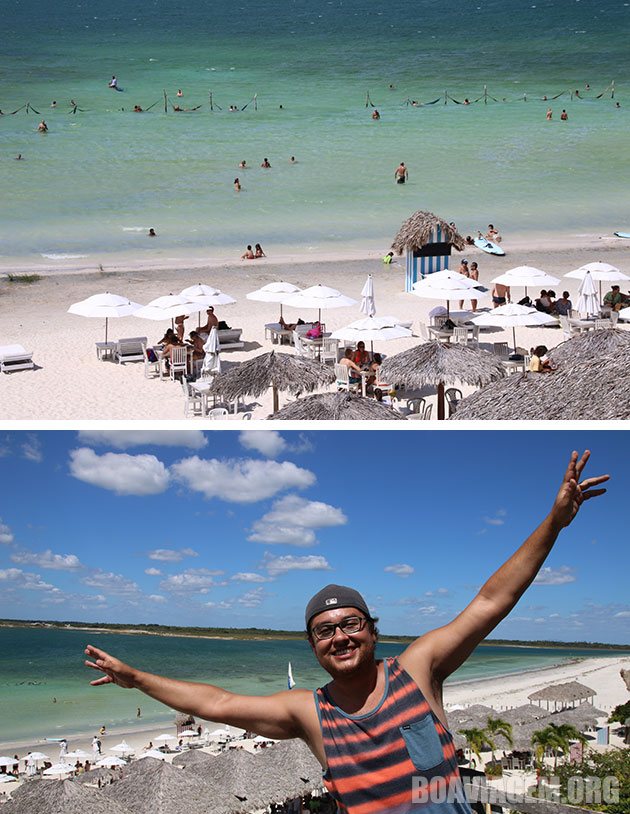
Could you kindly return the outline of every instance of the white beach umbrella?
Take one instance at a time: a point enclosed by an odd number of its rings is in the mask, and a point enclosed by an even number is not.
[[[402,326],[391,319],[386,317],[379,317],[369,316],[336,330],[332,334],[332,338],[355,342],[369,340],[373,345],[373,341],[387,341],[400,338],[406,338],[412,336],[411,330]]]
[[[164,733],[153,739],[156,741],[162,741],[164,742],[177,739],[176,737],[170,734]]]
[[[66,754],[65,757],[71,759],[80,759],[78,760],[91,759],[92,755],[82,750],[78,749],[73,751]]]
[[[245,298],[255,301],[280,303],[280,317],[283,318],[283,302],[286,296],[300,292],[302,290],[293,284],[282,281],[270,283],[255,291],[248,293]]]
[[[202,372],[207,374],[210,373],[221,373],[220,346],[217,329],[213,327],[210,332],[206,341],[203,347],[205,352],[202,367]]]
[[[527,296],[527,288],[531,286],[536,287],[543,287],[558,284],[561,280],[535,267],[527,266],[520,266],[509,270],[503,274],[493,279],[492,283],[499,283],[511,287],[524,287]]]
[[[599,315],[599,301],[597,293],[591,273],[587,271],[583,278],[579,288],[579,295],[577,305],[577,311],[582,315],[586,317]]]
[[[517,347],[516,343],[515,328],[519,326],[531,327],[558,324],[558,320],[551,315],[538,311],[534,308],[513,304],[506,304],[473,318],[471,322],[479,326],[490,326],[502,328],[512,327],[514,352]]]
[[[361,312],[370,317],[374,316],[376,312],[374,296],[373,278],[371,274],[369,274],[361,292],[362,299],[360,308]]]
[[[93,318],[105,318],[105,342],[108,342],[108,322],[109,318],[118,318],[132,315],[142,307],[140,303],[131,302],[128,298],[107,292],[94,295],[84,300],[73,304],[68,308],[68,313]]]
[[[97,767],[105,767],[110,768],[115,767],[126,766],[127,764],[124,760],[116,756],[108,756],[98,761],[95,765]]]
[[[480,290],[476,287],[479,283],[466,277],[458,272],[448,269],[427,275],[425,278],[413,284],[411,293],[419,297],[428,299],[443,300],[447,301],[447,315],[449,308],[450,300],[463,301],[488,299],[488,293]]]
[[[195,302],[199,302],[207,306],[222,305],[226,305],[235,303],[236,299],[218,289],[202,284],[197,284],[186,288],[181,291],[179,295],[186,299]]]
[[[7,756],[1,756],[0,759],[0,766],[4,766],[6,767],[15,765],[18,761],[17,762],[15,758]]]
[[[43,772],[43,775],[48,776],[60,776],[73,773],[75,769],[74,765],[68,764],[58,763],[54,764]]]
[[[217,729],[207,734],[209,738],[215,740],[227,740],[230,736],[228,731],[224,728],[220,729]]]
[[[195,730],[189,729],[188,729],[181,731],[179,734],[180,737],[185,737],[189,738],[198,736],[198,732]]]
[[[169,319],[173,320],[176,316],[183,315],[187,315],[201,311],[207,306],[203,303],[194,301],[178,295],[169,294],[169,295],[156,298],[135,312],[134,316],[144,319],[147,319],[156,321]]]
[[[109,752],[110,751],[116,752],[125,755],[125,754],[129,755],[134,753],[134,749],[128,744],[124,740],[122,742],[114,746],[109,748]]]
[[[626,308],[620,310],[619,313],[619,318],[623,320],[630,320],[630,307],[626,307]]]
[[[31,761],[35,763],[39,761],[48,760],[49,756],[43,753],[36,751],[28,753],[26,757],[27,762],[31,762]]]
[[[138,756],[138,760],[151,757],[157,759],[162,760],[166,760],[166,755],[162,752],[155,749],[150,749]]]
[[[321,310],[355,305],[357,301],[328,286],[316,285],[295,293],[287,295],[283,300],[283,304],[291,307],[300,308],[317,308],[319,312],[318,321],[321,321]]]
[[[589,271],[593,279],[599,283],[599,295],[601,301],[601,285],[602,281],[607,282],[616,283],[630,280],[630,278],[616,267],[606,263],[597,262],[587,264],[564,275],[567,278],[578,279],[583,280],[587,272]]]

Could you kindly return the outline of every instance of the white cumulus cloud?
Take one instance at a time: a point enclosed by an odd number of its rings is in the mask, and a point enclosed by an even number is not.
[[[269,458],[274,458],[286,450],[287,444],[278,431],[272,430],[246,430],[239,433],[239,442],[244,448],[257,451]]]
[[[149,568],[145,569],[144,573],[150,576],[158,576],[162,573],[159,569],[151,567],[152,568]]]
[[[1,522],[0,523],[0,543],[9,544],[13,542],[14,536],[9,526]]]
[[[216,585],[215,577],[222,574],[224,572],[217,570],[202,569],[189,569],[179,574],[172,575],[163,580],[160,584],[162,590],[173,593],[197,593],[195,592],[206,593],[212,587]]]
[[[533,584],[544,585],[557,585],[570,583],[575,581],[576,579],[573,569],[567,566],[562,566],[556,570],[550,567],[543,567],[539,572],[535,579]]]
[[[347,518],[340,509],[319,501],[311,501],[295,495],[288,495],[276,501],[269,512],[252,525],[252,534],[248,537],[249,541],[277,544],[281,543],[303,547],[313,545],[316,541],[313,529],[347,524]]]
[[[139,586],[132,580],[128,579],[122,575],[111,572],[103,571],[99,569],[85,577],[81,580],[83,584],[109,594],[129,597],[139,594]]]
[[[57,588],[51,584],[44,582],[39,575],[33,573],[25,572],[20,569],[13,568],[0,570],[0,583],[8,587],[14,587],[32,590],[40,590],[58,592]]]
[[[43,462],[43,454],[41,448],[41,444],[36,435],[28,435],[26,440],[22,445],[22,454],[24,458],[33,462],[38,463]]]
[[[148,596],[149,600],[155,603],[165,603],[168,601],[164,596],[155,594],[152,594]]]
[[[270,575],[274,577],[293,570],[332,570],[325,557],[313,555],[305,556],[300,556],[288,555],[276,557],[267,554],[264,563],[264,567]]]
[[[11,556],[12,561],[19,564],[26,564],[53,570],[66,570],[70,571],[80,569],[82,565],[78,557],[72,554],[55,554],[49,549],[43,552],[33,552],[21,551],[16,553]]]
[[[289,462],[283,462],[251,460],[235,460],[201,459],[197,455],[177,462],[170,468],[175,477],[190,489],[201,493],[207,498],[218,498],[228,502],[243,503],[255,502],[272,497],[279,492],[291,488],[307,488],[315,482],[315,476],[310,471],[300,468]]]
[[[169,474],[164,464],[153,455],[141,455],[133,456],[126,454],[109,453],[99,456],[92,449],[80,448],[70,452],[70,472],[76,478],[87,483],[107,489],[121,495],[148,495],[161,493],[167,488],[169,481]]]
[[[626,611],[621,611],[615,614],[614,613],[614,618],[626,618],[630,617],[630,610]]]
[[[78,433],[79,440],[85,444],[110,446],[119,449],[126,449],[137,446],[153,446],[184,447],[192,449],[200,449],[206,446],[208,442],[203,432],[199,430],[183,430],[179,431],[163,430],[83,430]]]
[[[264,588],[260,587],[248,591],[236,600],[237,603],[245,607],[258,607],[267,595]]]
[[[237,582],[242,582],[259,583],[268,582],[270,578],[253,572],[241,572],[234,574],[230,579]]]
[[[409,576],[414,573],[415,569],[410,565],[400,563],[402,564],[394,564],[386,566],[384,569],[385,572],[392,573],[397,576],[405,578]]]
[[[177,550],[165,549],[156,549],[149,552],[149,559],[168,562],[179,562],[186,557],[197,557],[198,553],[190,548],[186,548]]]

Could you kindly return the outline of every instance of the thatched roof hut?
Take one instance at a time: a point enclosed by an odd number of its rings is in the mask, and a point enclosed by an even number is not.
[[[465,246],[465,240],[452,225],[433,213],[428,211],[419,210],[409,217],[401,226],[392,243],[391,248],[399,255],[406,251],[418,251],[431,241],[432,236],[437,228],[441,231],[444,241],[449,243],[460,252]]]
[[[249,811],[265,806],[268,802],[260,795],[262,778],[259,767],[257,756],[243,749],[233,749],[222,753],[209,763],[196,767],[195,772],[216,791],[218,803],[229,808],[241,809]],[[187,775],[193,770],[186,770]]]
[[[187,750],[176,755],[171,762],[172,765],[184,768],[192,768],[196,769],[199,767],[203,768],[216,759],[216,757],[200,750],[195,749],[193,750]]]
[[[554,710],[558,705],[562,708],[570,705],[574,707],[576,702],[581,703],[586,700],[595,698],[596,692],[590,688],[575,681],[548,686],[529,695],[528,699],[533,702],[546,702],[546,707],[548,710],[550,701],[554,703]]]
[[[268,417],[268,420],[407,420],[404,416],[396,412],[372,399],[366,398],[348,393],[322,393],[301,398],[283,408],[278,412]]]
[[[303,795],[322,787],[322,769],[318,761],[303,741],[299,739],[290,739],[262,750],[256,759],[261,785],[258,790],[260,795],[268,802],[283,802]]]
[[[534,704],[525,704],[520,706],[500,713],[496,715],[514,726],[540,721],[549,717],[549,712]]]
[[[278,412],[278,391],[285,391],[295,395],[307,392],[311,392],[320,387],[331,384],[335,381],[334,371],[317,361],[289,354],[279,353],[274,350],[246,361],[217,376],[212,384],[211,392],[219,394],[229,401],[241,396],[250,395],[257,398],[273,388],[273,411]]]
[[[545,720],[545,724],[549,723],[560,724],[570,724],[576,727],[579,731],[583,731],[588,728],[594,728],[598,722],[598,718],[604,717],[608,718],[608,713],[595,707],[589,702],[584,702],[578,706],[553,713]]]
[[[438,390],[438,419],[444,419],[444,386],[448,384],[465,383],[479,388],[505,376],[505,371],[499,359],[495,355],[459,344],[446,344],[435,341],[429,341],[383,360],[380,375],[390,382],[404,383],[407,388],[420,388],[426,385],[436,386]]]
[[[592,331],[570,339],[550,351],[549,356],[558,369],[548,374],[515,374],[492,384],[464,399],[458,407],[454,420],[503,420],[514,419],[537,420],[598,420],[625,419],[630,417],[630,388],[625,387],[630,375],[630,332],[613,329]]]
[[[187,713],[178,712],[175,717],[175,722],[177,734],[186,729],[194,727],[196,724],[195,718],[191,715]]]
[[[109,801],[114,801],[126,808],[133,814],[189,814],[193,811],[197,814],[228,814],[230,807],[219,805],[220,788],[214,790],[210,784],[197,775],[154,758],[147,758],[131,764],[124,777],[102,790],[101,794]]]
[[[24,784],[14,792],[10,801],[2,807],[3,814],[87,814],[130,814],[129,810],[117,802],[108,799],[99,791],[69,780],[58,781],[50,780],[37,780]]]

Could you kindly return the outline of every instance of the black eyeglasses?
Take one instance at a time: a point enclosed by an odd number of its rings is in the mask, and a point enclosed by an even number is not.
[[[345,634],[355,634],[361,631],[365,626],[367,618],[358,616],[351,616],[344,618],[340,623],[323,623],[314,627],[311,631],[314,637],[319,641],[330,639],[334,637],[337,627]]]

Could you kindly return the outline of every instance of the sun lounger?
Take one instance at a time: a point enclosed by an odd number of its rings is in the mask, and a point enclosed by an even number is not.
[[[24,347],[18,344],[10,345],[0,346],[0,371],[6,373],[19,370],[29,369],[33,369],[35,366],[32,360],[32,352],[27,352]]]
[[[133,337],[129,338],[124,338],[117,341],[113,356],[115,361],[121,364],[133,361],[140,361],[144,362],[144,351],[143,346],[146,347],[147,341],[147,337]]]
[[[219,339],[220,351],[231,349],[242,349],[244,346],[244,342],[240,340],[242,329],[237,329],[231,328],[229,329],[222,329],[217,331],[218,339]]]

